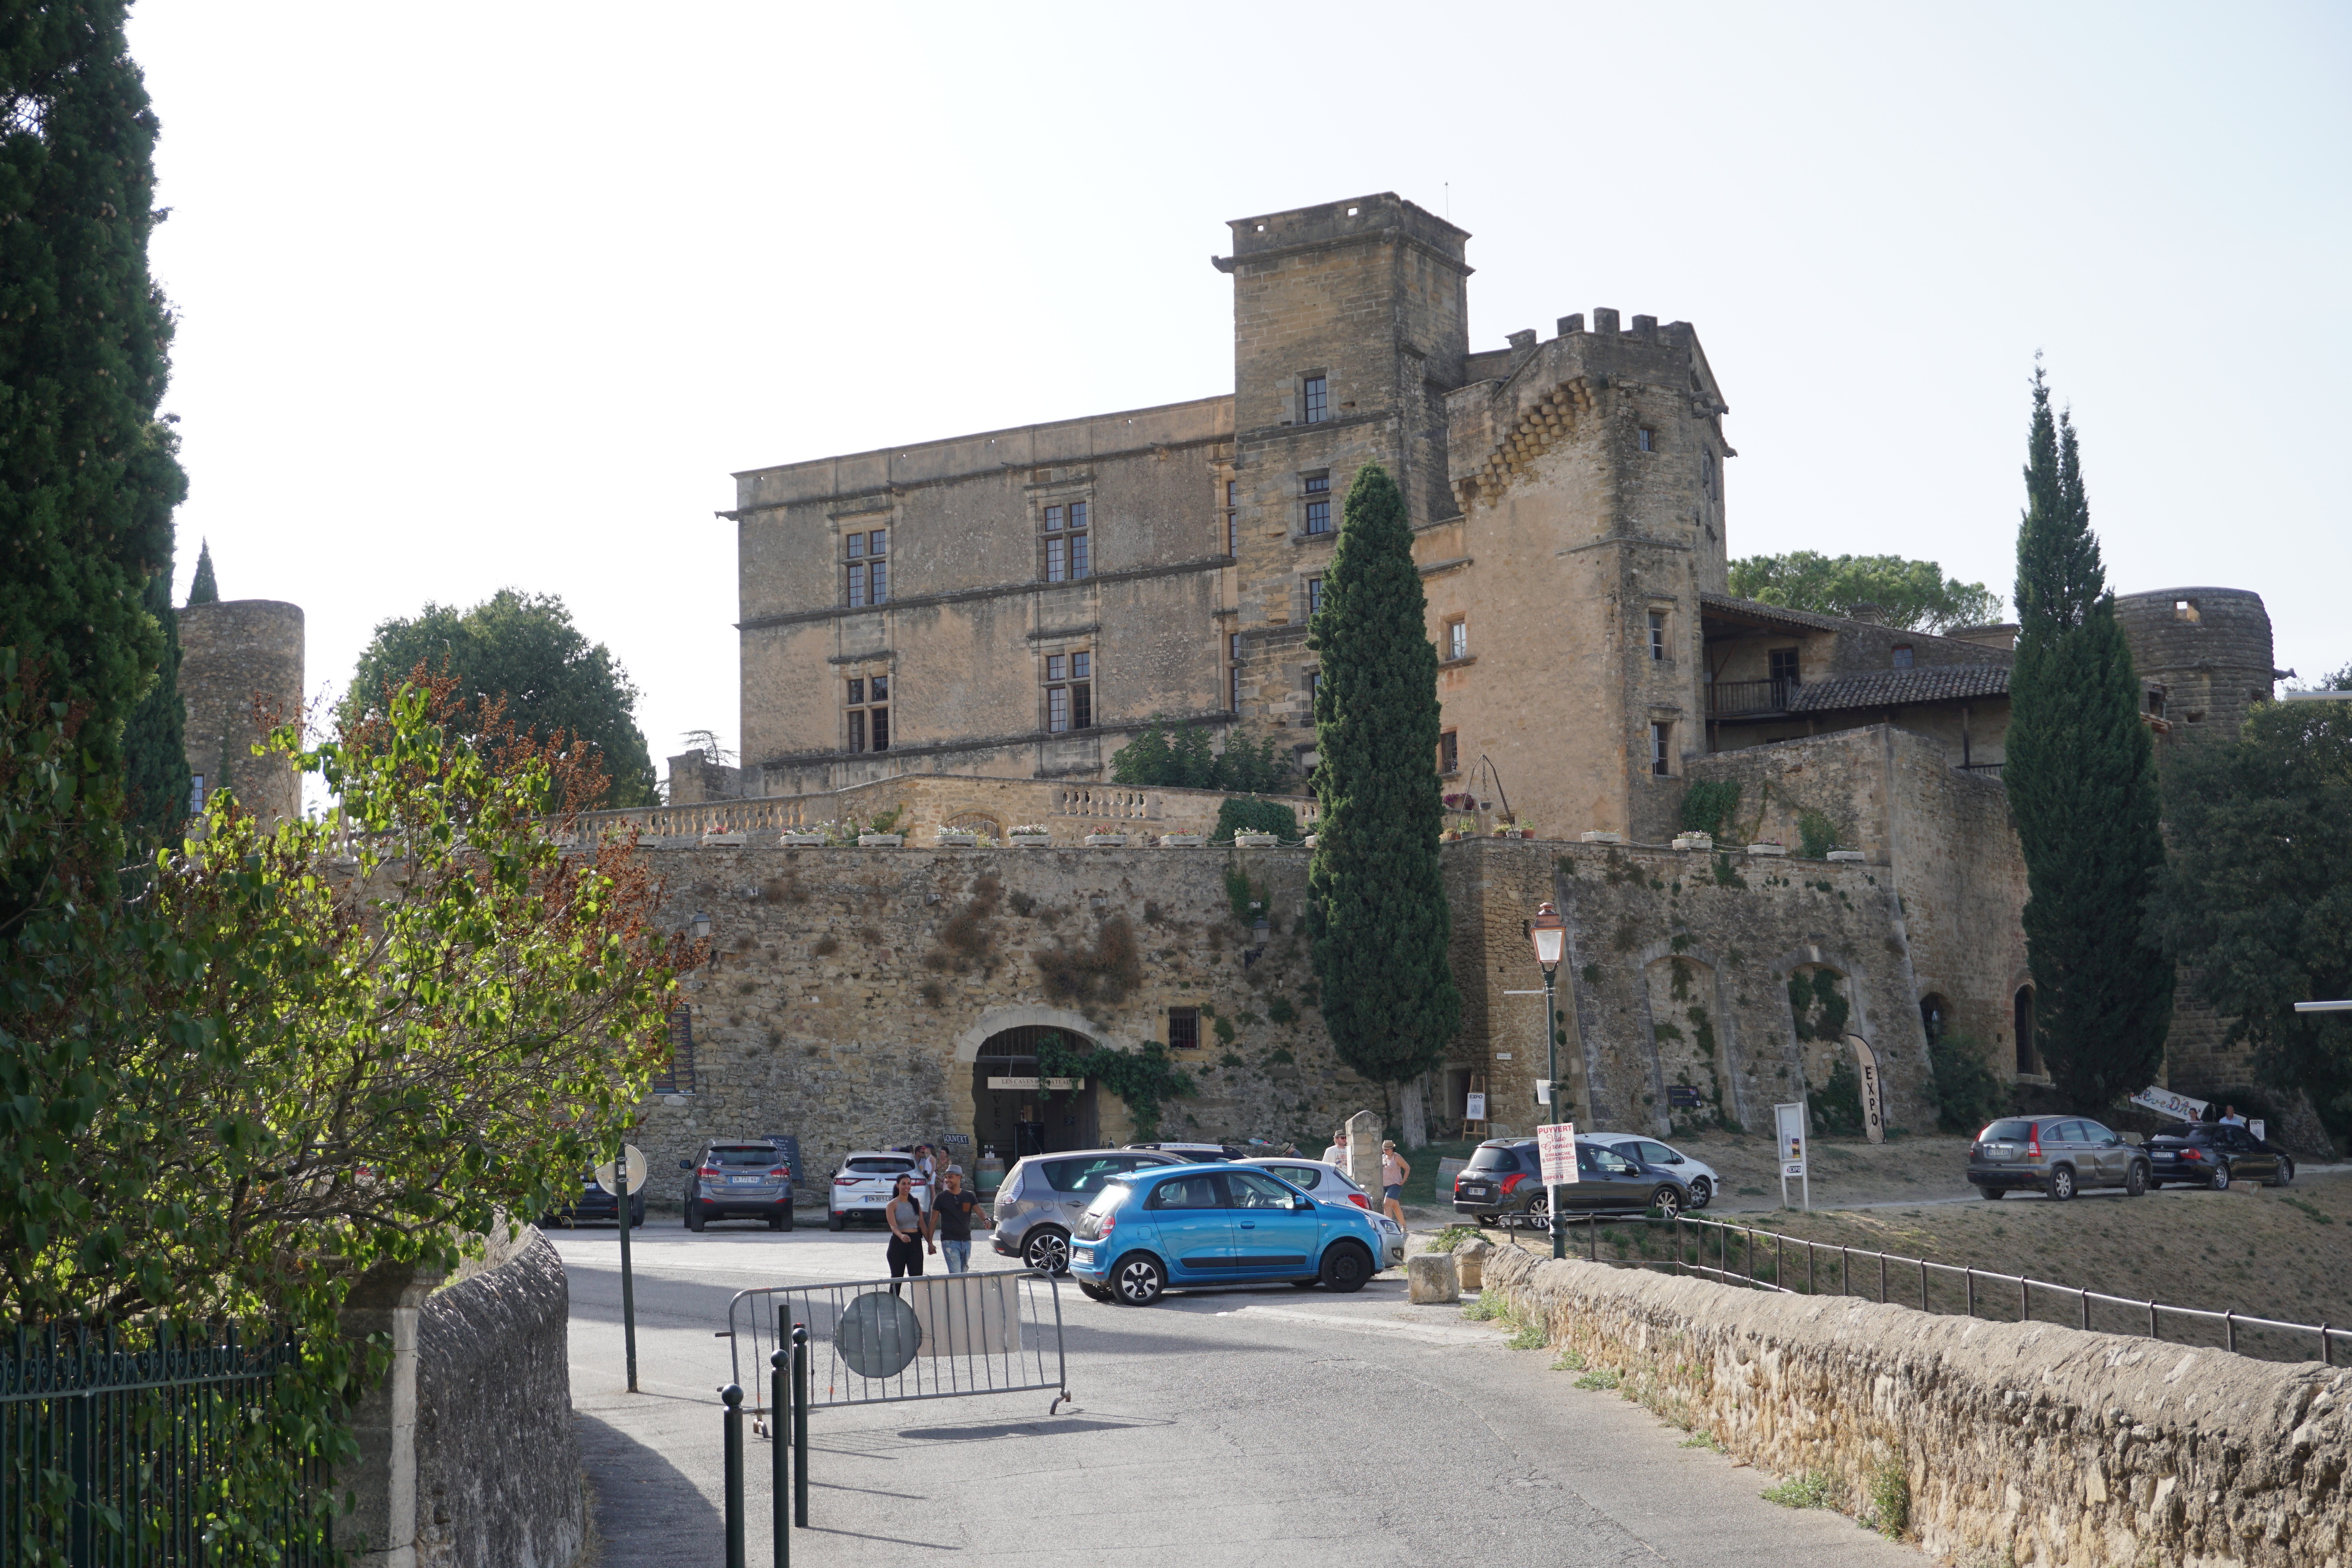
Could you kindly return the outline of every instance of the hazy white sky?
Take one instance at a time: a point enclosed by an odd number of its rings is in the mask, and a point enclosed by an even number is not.
[[[307,610],[310,684],[340,687],[377,621],[512,586],[560,593],[645,688],[639,716],[657,758],[695,727],[737,732],[730,471],[1232,389],[1226,218],[1391,189],[1471,230],[1473,348],[1597,305],[1694,321],[1727,394],[1733,551],[1901,552],[2009,592],[2033,352],[2075,414],[2111,582],[2123,591],[2205,583],[2258,590],[2276,623],[2278,663],[2311,675],[2352,661],[2352,524],[2343,495],[2352,11],[2340,5],[1390,5],[952,6],[271,5],[144,0],[131,33],[164,126],[154,269],[182,316],[173,390],[193,492],[181,515],[181,591],[208,536],[225,596],[292,600]]]

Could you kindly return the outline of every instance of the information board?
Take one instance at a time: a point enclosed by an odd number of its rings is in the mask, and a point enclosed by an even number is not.
[[[1788,1207],[1788,1183],[1793,1178],[1802,1185],[1804,1207],[1810,1210],[1810,1187],[1807,1150],[1807,1108],[1804,1103],[1775,1104],[1774,1113],[1777,1150],[1781,1167],[1783,1207]]]
[[[1575,1147],[1575,1131],[1573,1123],[1542,1124],[1537,1129],[1543,1184],[1548,1187],[1577,1183],[1580,1179]]]
[[[1487,1119],[1486,1096],[1484,1092],[1473,1092],[1466,1095],[1465,1117],[1467,1121],[1482,1122]]]

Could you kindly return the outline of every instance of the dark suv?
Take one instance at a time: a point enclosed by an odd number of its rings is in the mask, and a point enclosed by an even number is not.
[[[769,1143],[713,1143],[706,1145],[698,1160],[679,1162],[680,1169],[688,1173],[684,1191],[684,1224],[691,1231],[701,1232],[709,1219],[748,1218],[764,1219],[772,1230],[793,1229],[793,1192],[786,1154]]]
[[[1549,1202],[1536,1139],[1491,1139],[1475,1149],[1470,1163],[1455,1178],[1454,1207],[1481,1225],[1546,1227]],[[1640,1213],[1654,1208],[1672,1218],[1691,1207],[1690,1189],[1679,1176],[1578,1136],[1578,1181],[1559,1186],[1562,1215]]]
[[[1971,1146],[1967,1178],[1986,1199],[1998,1199],[2014,1188],[2040,1190],[2054,1200],[2069,1200],[2080,1190],[2101,1186],[2118,1186],[2128,1196],[2139,1196],[2153,1185],[2154,1170],[2147,1154],[2100,1123],[2079,1117],[2043,1116],[2002,1119],[1985,1125]]]
[[[2153,1166],[2152,1186],[2176,1185],[2206,1186],[2216,1190],[2226,1189],[2236,1176],[2259,1177],[2270,1186],[2284,1186],[2293,1182],[2294,1163],[2283,1149],[2253,1136],[2248,1128],[2228,1124],[2173,1124],[2147,1139],[2146,1147]]]

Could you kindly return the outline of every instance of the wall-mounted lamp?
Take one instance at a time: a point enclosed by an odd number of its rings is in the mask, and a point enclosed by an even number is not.
[[[711,931],[711,919],[707,913],[698,911],[691,917],[690,927],[691,933],[696,940],[707,940]]]

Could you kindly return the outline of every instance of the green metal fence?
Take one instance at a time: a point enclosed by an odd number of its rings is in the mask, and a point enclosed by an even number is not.
[[[235,1328],[165,1326],[117,1331],[113,1326],[16,1332],[0,1342],[0,1563],[68,1563],[73,1568],[172,1568],[231,1562],[274,1562],[289,1568],[323,1568],[332,1558],[325,1531],[311,1522],[307,1503],[329,1480],[316,1455],[296,1461],[293,1492],[259,1521],[226,1524],[222,1486],[237,1448],[264,1429],[270,1383],[299,1355],[290,1335],[247,1344]]]

